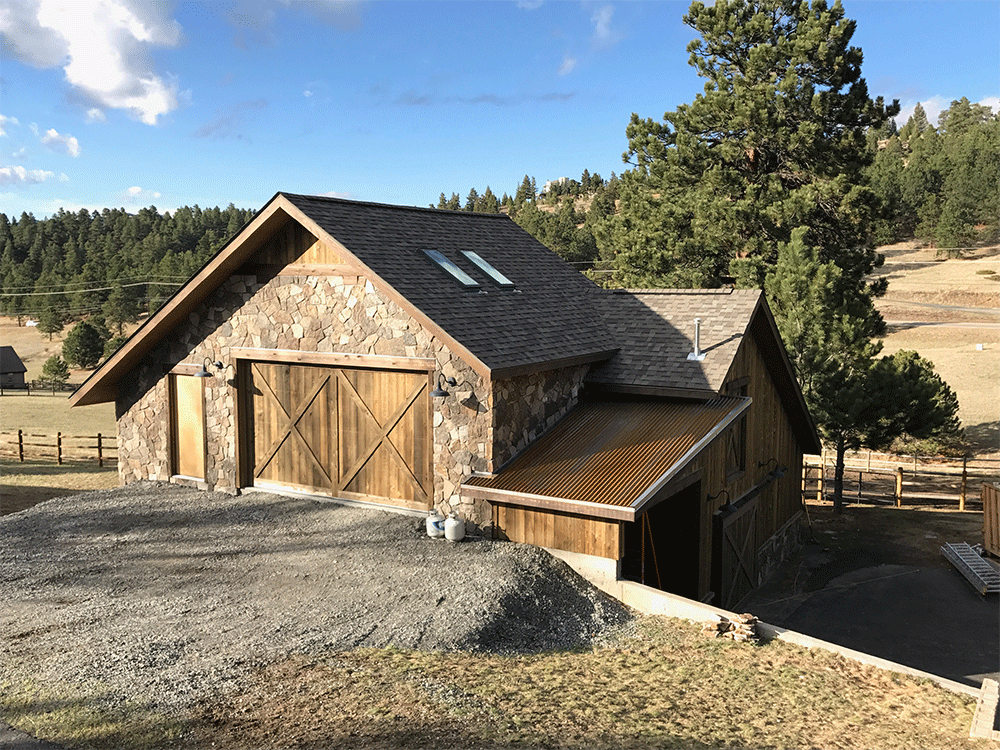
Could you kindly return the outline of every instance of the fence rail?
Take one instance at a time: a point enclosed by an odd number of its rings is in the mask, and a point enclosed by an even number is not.
[[[115,437],[100,434],[92,435],[66,435],[59,431],[56,435],[32,433],[18,430],[0,432],[0,455],[15,457],[20,463],[27,459],[55,459],[58,464],[70,462],[96,461],[99,467],[117,464],[117,445]]]
[[[65,392],[72,393],[79,387],[80,383],[55,383],[38,380],[34,380],[21,384],[4,384],[0,383],[0,396],[6,396],[20,394],[31,396],[40,392],[54,394],[58,392]]]
[[[843,497],[846,503],[851,501],[893,504],[897,506],[928,504],[956,504],[960,511],[982,503],[978,488],[980,484],[1000,481],[1000,459],[954,459],[924,456],[908,456],[863,452],[849,452],[845,457]],[[832,487],[836,457],[831,451],[818,455],[806,455],[803,464],[803,491],[806,496],[815,495],[817,501],[825,499]]]

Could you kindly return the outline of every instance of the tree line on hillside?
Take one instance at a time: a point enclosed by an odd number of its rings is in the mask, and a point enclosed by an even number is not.
[[[50,336],[72,321],[88,319],[103,335],[121,334],[124,325],[135,321],[141,313],[154,310],[200,267],[251,218],[254,212],[229,205],[226,209],[187,207],[161,214],[153,206],[131,214],[122,209],[69,212],[63,210],[41,221],[28,212],[15,219],[0,213],[0,312],[23,321],[29,317],[38,321],[39,329]]]

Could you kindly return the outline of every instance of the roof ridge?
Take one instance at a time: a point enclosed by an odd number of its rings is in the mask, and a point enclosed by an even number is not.
[[[643,295],[647,294],[652,295],[729,295],[735,292],[759,292],[759,289],[712,288],[704,288],[700,289],[684,288],[621,288],[612,290],[613,293],[622,294]]]
[[[413,211],[426,213],[460,215],[469,217],[494,219],[499,217],[509,219],[509,215],[501,212],[495,214],[491,213],[471,212],[459,209],[442,209],[433,207],[417,206],[411,206],[343,198],[331,196],[302,194],[279,191],[277,193],[291,200],[299,198],[324,202],[390,209],[397,211]]]

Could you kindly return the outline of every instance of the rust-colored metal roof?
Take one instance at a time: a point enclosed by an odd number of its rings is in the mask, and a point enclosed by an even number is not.
[[[630,520],[652,497],[751,404],[749,399],[724,397],[703,402],[624,400],[593,401],[580,404],[558,424],[496,475],[472,477],[461,486],[464,494],[504,503]]]

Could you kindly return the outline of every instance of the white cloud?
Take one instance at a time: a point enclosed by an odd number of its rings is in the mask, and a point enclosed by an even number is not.
[[[99,108],[95,107],[87,110],[86,116],[86,120],[88,123],[101,122],[106,122],[107,118],[103,110]]]
[[[61,135],[54,129],[49,129],[41,139],[41,143],[54,151],[62,152],[74,157],[78,157],[81,151],[77,138],[67,135]]]
[[[562,63],[558,71],[558,75],[563,76],[568,75],[576,67],[578,60],[568,55],[565,55]]]
[[[15,118],[2,115],[0,115],[0,137],[7,135],[4,125],[9,124],[15,126],[19,125],[19,121]]]
[[[70,180],[69,176],[64,173],[61,173],[58,178],[60,182],[69,182]]]
[[[12,154],[12,157],[17,160],[23,160],[27,158],[28,154],[26,147],[22,147],[17,151]]]
[[[594,27],[594,31],[591,38],[591,44],[596,49],[613,46],[620,40],[621,36],[618,32],[613,29],[611,24],[614,11],[614,7],[610,5],[603,5],[594,12],[591,17],[591,21]]]
[[[44,170],[26,170],[24,167],[18,166],[12,167],[0,167],[0,185],[11,184],[39,184],[55,176],[53,172]]]
[[[138,186],[132,186],[125,191],[127,198],[131,201],[140,201],[153,200],[162,197],[161,192],[147,190]]]
[[[8,0],[6,8],[0,12],[0,26],[6,47],[15,58],[37,67],[62,67],[68,82],[101,107],[123,109],[146,124],[155,124],[158,117],[175,109],[178,104],[176,86],[155,73],[147,56],[150,46],[175,47],[182,41],[180,25],[168,17],[169,4],[150,0]]]
[[[978,104],[989,107],[994,113],[1000,113],[1000,97],[994,96],[990,96],[984,98],[978,102]]]

